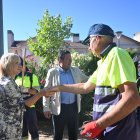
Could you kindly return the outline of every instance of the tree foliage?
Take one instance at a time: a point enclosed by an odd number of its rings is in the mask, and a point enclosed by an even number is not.
[[[72,65],[77,66],[88,76],[92,75],[92,73],[96,70],[97,66],[97,64],[98,58],[93,55],[92,53],[84,54],[80,54],[77,52],[73,52],[72,55],[72,61],[73,59]],[[81,126],[82,122],[89,120],[87,121],[92,120],[93,103],[94,102],[93,98],[94,90],[88,94],[84,95],[85,94],[81,94],[82,98],[81,102],[82,106],[81,107],[81,111],[79,117],[79,123]]]
[[[48,11],[47,9],[44,14],[43,19],[38,21],[38,29],[36,29],[37,35],[36,34],[36,39],[34,39],[30,37],[28,40],[28,45],[30,50],[35,56],[39,56],[42,58],[42,62],[43,62],[46,64],[53,64],[58,54],[58,50],[62,47],[63,47],[64,40],[65,38],[69,38],[71,34],[70,31],[72,27],[72,21],[71,17],[67,17],[65,22],[64,23],[63,25],[62,20],[62,19],[60,15],[55,16],[51,16]]]
[[[90,75],[96,70],[97,66],[97,61],[100,60],[96,57],[90,52],[87,54],[79,54],[78,52],[73,52],[72,55],[73,62],[72,60],[72,65],[79,67],[85,74],[89,76]]]

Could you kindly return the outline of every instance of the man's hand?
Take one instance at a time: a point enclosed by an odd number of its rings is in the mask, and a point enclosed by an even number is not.
[[[46,90],[49,92],[59,92],[60,90],[59,91],[59,86],[53,86],[49,88]]]
[[[51,91],[50,92],[47,88],[43,88],[45,89],[40,90],[40,94],[42,94],[42,96],[49,97],[53,96],[55,92]]]
[[[51,117],[51,112],[49,111],[48,111],[44,112],[44,114],[45,118],[50,119]]]
[[[97,126],[96,121],[91,121],[93,122],[90,122],[86,124],[85,123],[82,127],[82,131],[80,133],[81,135],[87,138],[96,138],[97,137],[102,133],[103,129]]]

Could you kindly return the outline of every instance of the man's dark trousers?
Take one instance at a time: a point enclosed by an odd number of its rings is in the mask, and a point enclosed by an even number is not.
[[[53,115],[53,116],[52,120],[53,118],[54,134],[54,140],[62,140],[63,138],[63,134],[65,126],[66,125],[67,125],[69,140],[77,140],[78,126],[78,113],[77,104],[76,102],[72,104],[61,104],[61,111],[60,115]]]

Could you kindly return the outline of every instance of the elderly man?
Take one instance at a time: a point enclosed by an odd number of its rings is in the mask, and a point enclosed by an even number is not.
[[[75,93],[77,94],[88,93],[94,89],[95,89],[93,111],[93,121],[86,124],[82,126],[81,134],[88,138],[97,138],[101,140],[125,140],[123,139],[132,140],[140,140],[140,128],[139,124],[136,119],[136,114],[135,109],[140,103],[140,99],[137,88],[136,83],[136,72],[134,64],[132,60],[127,51],[117,47],[115,43],[113,43],[114,33],[112,29],[108,25],[102,24],[95,24],[90,28],[88,36],[84,42],[88,43],[90,40],[90,44],[89,48],[92,52],[94,54],[100,58],[97,69],[89,79],[86,83],[70,84],[68,85],[64,84],[60,86],[56,86],[49,89],[48,92],[53,91],[51,92],[62,91]]]

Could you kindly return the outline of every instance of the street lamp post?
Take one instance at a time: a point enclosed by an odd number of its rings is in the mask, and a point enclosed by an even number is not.
[[[120,39],[122,35],[122,31],[118,31],[114,34],[116,34],[117,40],[117,46],[120,47]]]
[[[2,0],[0,0],[0,58],[2,56],[4,52],[3,39],[3,11]]]

